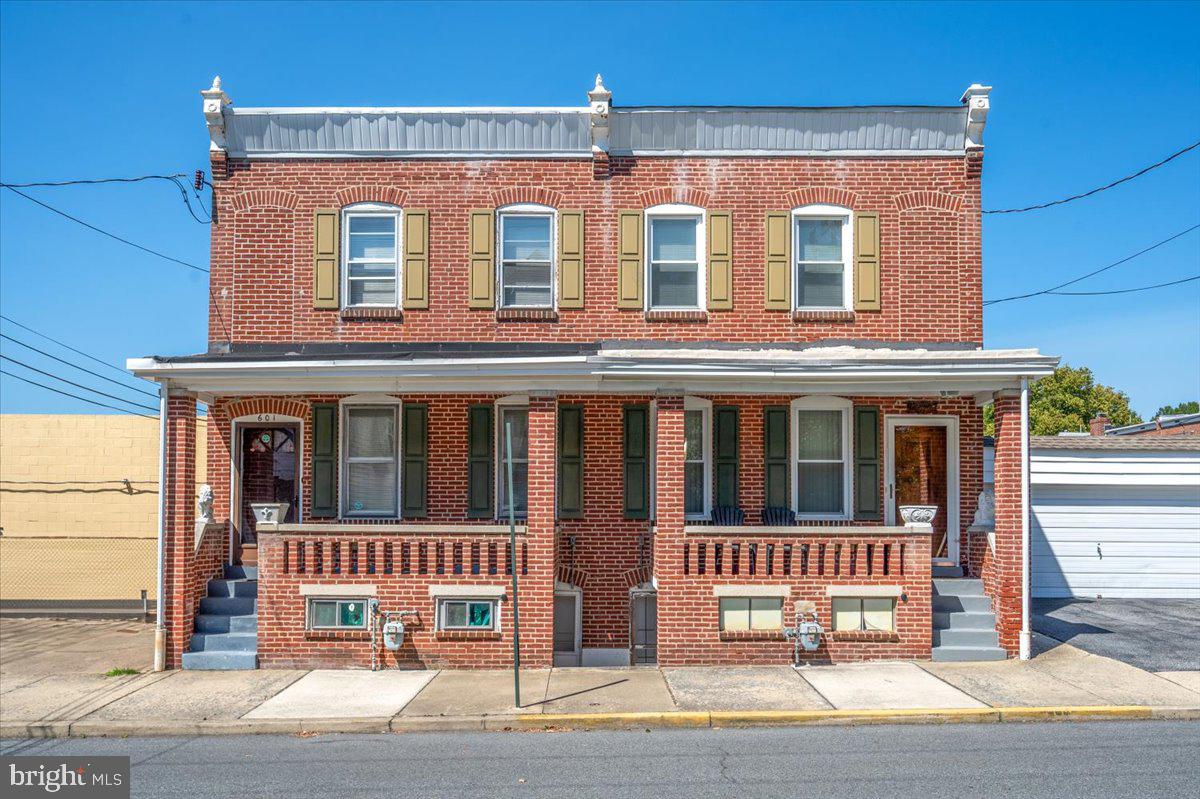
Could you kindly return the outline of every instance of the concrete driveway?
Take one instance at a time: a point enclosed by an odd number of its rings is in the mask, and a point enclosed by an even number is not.
[[[1152,672],[1200,671],[1200,600],[1174,599],[1105,599],[1039,599],[1033,601],[1032,627],[1037,632],[1095,654],[1114,659]]]

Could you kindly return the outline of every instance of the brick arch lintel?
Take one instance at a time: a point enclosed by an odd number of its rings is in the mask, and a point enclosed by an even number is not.
[[[374,185],[357,185],[340,188],[334,195],[338,208],[357,203],[383,203],[403,207],[407,200],[407,192],[400,188],[392,186]]]
[[[640,193],[638,197],[642,207],[646,208],[663,204],[687,204],[703,208],[708,206],[710,198],[708,192],[701,189],[682,186],[666,186],[647,190]]]
[[[262,207],[277,207],[295,211],[299,204],[298,196],[291,192],[278,189],[253,189],[233,196],[230,200],[233,209],[239,211]]]
[[[859,205],[860,199],[857,193],[847,189],[833,186],[808,186],[796,188],[784,195],[784,201],[788,208],[795,208],[807,205],[820,204],[834,205],[855,210]]]
[[[651,581],[653,577],[653,567],[648,565],[625,571],[622,576],[626,587],[631,588]]]
[[[562,205],[563,197],[561,192],[544,187],[530,186],[518,186],[496,190],[491,193],[492,205],[498,208],[503,206],[521,203],[537,204],[557,208]]]
[[[230,420],[245,416],[269,413],[299,418],[307,421],[310,411],[309,403],[298,400],[276,397],[259,397],[244,399],[235,401],[226,406],[225,412]]]
[[[962,211],[962,197],[933,190],[920,190],[908,192],[897,196],[893,199],[897,208],[902,211],[918,208],[936,208],[956,213]]]
[[[582,589],[585,585],[587,580],[588,574],[585,570],[573,567],[559,566],[556,570],[556,581],[577,587]]]

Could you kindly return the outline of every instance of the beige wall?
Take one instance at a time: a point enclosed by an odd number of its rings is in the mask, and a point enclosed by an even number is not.
[[[158,420],[127,415],[42,415],[0,414],[0,562],[0,599],[134,599],[144,587],[154,596],[159,462]],[[197,475],[206,475],[206,419],[201,418],[197,427]]]

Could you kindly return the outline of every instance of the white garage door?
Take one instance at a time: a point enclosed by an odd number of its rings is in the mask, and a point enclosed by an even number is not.
[[[1134,485],[1033,485],[1033,517],[1031,543],[1031,592],[1033,597],[1167,597],[1200,598],[1200,490],[1193,486]]]

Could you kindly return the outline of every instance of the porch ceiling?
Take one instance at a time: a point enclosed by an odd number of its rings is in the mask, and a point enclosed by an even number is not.
[[[893,344],[826,343],[815,345],[753,345],[598,342],[591,344],[545,345],[395,344],[352,349],[335,345],[268,345],[195,356],[134,358],[126,364],[136,375],[203,395],[399,392],[515,392],[628,393],[678,392],[758,394],[809,393],[930,396],[942,393],[981,394],[1017,387],[1022,378],[1035,379],[1052,373],[1059,360],[1032,349],[986,350],[947,345],[908,346]]]

